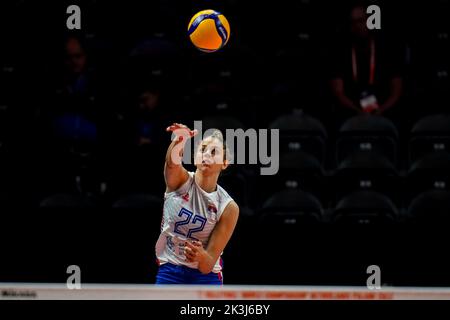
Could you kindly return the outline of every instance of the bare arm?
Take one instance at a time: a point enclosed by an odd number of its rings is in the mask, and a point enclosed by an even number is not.
[[[210,273],[213,269],[216,262],[226,246],[234,231],[239,215],[239,208],[235,201],[231,201],[227,206],[222,214],[220,219],[215,226],[207,245],[206,249],[203,248],[201,244],[197,242],[192,244],[188,242],[186,244],[186,256],[189,262],[198,261],[198,270],[204,274]]]
[[[361,110],[351,99],[346,96],[344,88],[344,83],[342,79],[340,78],[336,78],[331,80],[331,89],[333,94],[337,99],[340,104],[341,105],[348,108],[355,110],[353,111],[361,112]]]
[[[395,77],[391,79],[390,84],[390,94],[386,101],[380,106],[380,112],[383,112],[388,109],[395,105],[399,100],[402,94],[403,90],[403,81],[401,77]]]
[[[187,140],[188,139],[194,136],[198,132],[195,130],[191,130],[187,127],[183,125],[175,123],[167,128],[166,131],[170,132],[174,132],[176,136],[169,146],[166,155],[165,159],[164,172],[164,176],[166,184],[166,192],[170,192],[176,190],[184,184],[188,179],[188,173],[186,169],[182,166],[182,160],[184,148]]]

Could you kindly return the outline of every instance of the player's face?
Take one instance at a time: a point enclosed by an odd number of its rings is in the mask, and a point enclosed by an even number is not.
[[[226,167],[226,162],[224,156],[223,144],[217,139],[209,137],[203,140],[197,149],[195,160],[195,164],[199,170],[203,171],[220,173],[220,171]]]

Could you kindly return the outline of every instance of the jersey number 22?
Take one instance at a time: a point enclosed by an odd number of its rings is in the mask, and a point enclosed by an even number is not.
[[[195,240],[199,240],[192,236],[193,233],[199,232],[203,230],[206,223],[207,219],[199,215],[196,215],[192,212],[184,208],[182,208],[177,216],[181,217],[185,214],[186,218],[187,219],[179,221],[175,223],[174,232],[176,233]],[[179,230],[179,227],[185,225],[190,224],[197,225],[193,228],[189,228],[187,233],[186,235],[183,231]]]

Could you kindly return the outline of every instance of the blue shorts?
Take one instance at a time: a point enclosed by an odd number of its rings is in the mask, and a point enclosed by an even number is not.
[[[222,277],[222,273],[217,273],[211,272],[207,274],[203,274],[197,269],[190,268],[182,265],[176,265],[168,263],[160,265],[156,278],[156,284],[188,284],[211,285],[223,285]]]

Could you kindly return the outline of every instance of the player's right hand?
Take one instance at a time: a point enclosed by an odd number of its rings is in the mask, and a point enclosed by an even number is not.
[[[174,123],[165,129],[168,132],[172,132],[176,135],[175,139],[178,142],[182,141],[185,137],[188,139],[194,137],[197,133],[198,135],[198,130],[196,129],[192,130],[188,127],[185,125],[178,123]]]

